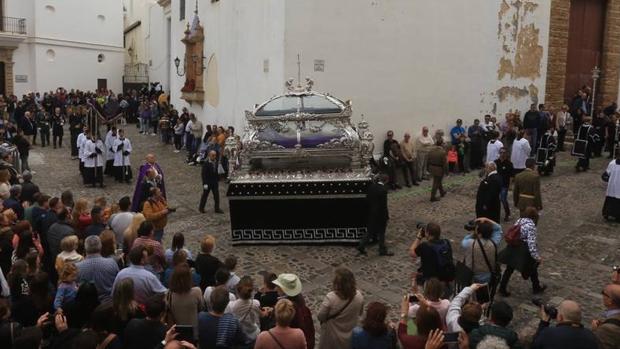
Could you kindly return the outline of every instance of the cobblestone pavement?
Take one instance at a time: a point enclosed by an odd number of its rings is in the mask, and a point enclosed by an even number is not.
[[[134,172],[148,152],[155,153],[165,172],[169,204],[179,209],[170,217],[164,240],[167,247],[174,232],[183,232],[191,250],[196,253],[199,247],[199,239],[207,233],[217,236],[217,247],[214,254],[222,259],[231,253],[241,258],[237,274],[258,276],[259,271],[290,272],[300,275],[310,308],[316,313],[324,295],[330,290],[332,271],[336,266],[343,265],[353,270],[366,301],[379,300],[391,305],[391,318],[397,319],[400,297],[407,291],[411,274],[418,266],[408,255],[408,248],[415,235],[414,228],[417,221],[436,221],[441,224],[444,236],[452,240],[457,257],[462,257],[459,242],[465,234],[463,224],[472,218],[478,178],[473,174],[449,177],[446,181],[449,194],[439,202],[429,203],[430,182],[426,181],[419,187],[392,192],[389,199],[391,218],[387,234],[388,246],[396,255],[392,257],[379,257],[376,248],[370,249],[368,257],[356,257],[356,249],[344,246],[273,246],[231,247],[228,215],[214,215],[211,197],[207,203],[207,214],[199,214],[197,208],[201,190],[199,167],[190,167],[184,163],[185,153],[173,153],[173,147],[160,144],[157,137],[138,134],[134,125],[128,125],[127,130],[134,149],[131,161]],[[599,177],[608,162],[605,158],[592,160],[592,171],[578,174],[574,172],[574,161],[565,153],[561,153],[555,173],[550,177],[543,179],[543,211],[539,226],[540,245],[544,262],[541,268],[541,280],[549,286],[544,297],[555,303],[568,297],[577,301],[584,307],[584,322],[589,328],[590,320],[602,311],[601,288],[609,281],[611,265],[620,263],[620,225],[603,221],[600,213],[604,199],[605,185]],[[134,187],[107,180],[105,189],[84,188],[78,175],[78,162],[70,160],[69,148],[59,149],[35,147],[31,153],[31,168],[37,172],[34,180],[46,193],[57,195],[63,190],[71,189],[76,197],[95,197],[105,195],[111,202],[133,193]],[[534,330],[537,323],[537,310],[531,303],[531,291],[529,282],[514,274],[509,287],[513,295],[506,300],[515,308],[514,326],[526,337]],[[223,184],[220,188],[223,211],[229,211]]]

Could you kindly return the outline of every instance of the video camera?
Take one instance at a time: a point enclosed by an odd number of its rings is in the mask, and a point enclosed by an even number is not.
[[[531,300],[533,304],[540,308],[542,305],[544,310],[544,311],[550,318],[551,319],[557,319],[558,313],[558,311],[556,307],[548,303],[544,303],[542,299],[543,298],[535,298]]]

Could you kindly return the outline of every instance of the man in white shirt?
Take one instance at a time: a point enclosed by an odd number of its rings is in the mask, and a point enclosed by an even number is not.
[[[499,133],[496,131],[491,131],[490,136],[491,134],[491,139],[487,145],[487,155],[486,162],[487,164],[491,162],[493,162],[499,158],[499,154],[501,149],[503,148],[503,144],[502,142],[498,140]]]
[[[116,238],[117,247],[122,249],[124,241],[124,233],[127,228],[131,223],[133,219],[134,214],[130,210],[131,204],[131,200],[129,196],[125,196],[120,199],[118,203],[120,212],[114,214],[109,218],[108,224],[114,233]]]
[[[564,142],[566,133],[566,129],[567,123],[570,119],[569,107],[565,104],[560,111],[556,114],[555,123],[555,128],[558,133],[558,146],[557,151],[564,151]]]
[[[524,136],[524,130],[519,130],[517,137],[513,144],[512,148],[511,157],[511,161],[513,164],[515,175],[523,171],[526,167],[525,163],[528,158],[531,151],[531,147],[528,140]]]

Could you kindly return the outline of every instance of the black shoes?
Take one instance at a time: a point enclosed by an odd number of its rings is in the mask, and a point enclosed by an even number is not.
[[[201,208],[199,208],[199,212],[203,214],[205,213],[205,210]]]
[[[225,212],[220,209],[215,209],[214,213],[215,212],[217,214],[222,214]]]
[[[359,253],[355,256],[366,256],[368,255],[365,249],[363,249],[357,248],[358,252]]]
[[[547,289],[547,285],[540,285],[538,288],[533,290],[533,294],[540,294],[545,293],[543,292]]]
[[[433,197],[429,200],[432,202],[436,202],[440,201],[440,199],[435,197]]]
[[[389,251],[385,250],[387,251],[381,251],[379,254],[379,256],[393,256],[394,254],[393,252]]]

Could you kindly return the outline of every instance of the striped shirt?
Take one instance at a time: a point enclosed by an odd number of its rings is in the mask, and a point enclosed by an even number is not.
[[[105,258],[98,254],[94,254],[90,255],[87,255],[84,260],[76,264],[78,271],[78,282],[93,282],[98,292],[100,302],[103,302],[111,299],[112,286],[119,271],[118,264],[111,258]]]

